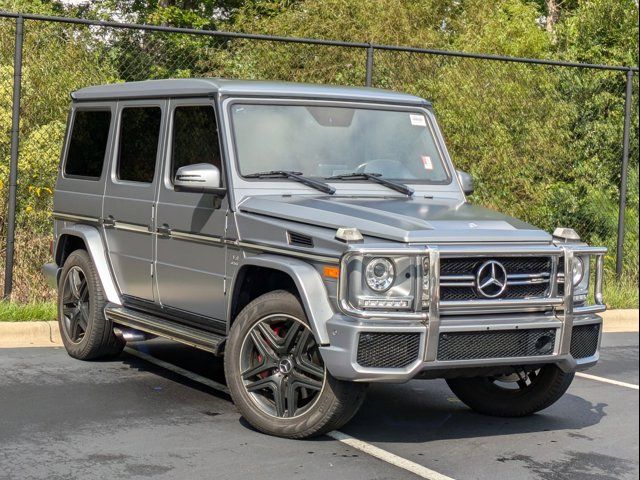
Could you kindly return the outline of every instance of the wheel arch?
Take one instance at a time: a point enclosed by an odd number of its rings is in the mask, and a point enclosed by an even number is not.
[[[69,255],[74,251],[78,249],[85,249],[89,255],[96,268],[106,296],[107,300],[118,305],[122,304],[118,290],[110,269],[106,252],[106,248],[99,230],[95,227],[87,225],[78,224],[63,228],[60,232],[56,242],[55,260],[57,265],[61,268]]]
[[[275,255],[265,254],[245,258],[241,262],[233,279],[227,309],[227,315],[229,328],[240,311],[247,302],[241,298],[243,286],[247,285],[247,277],[253,274],[272,275],[276,278],[287,278],[286,283],[278,288],[271,288],[266,281],[268,289],[256,290],[261,295],[277,289],[288,290],[298,296],[304,309],[313,332],[319,344],[329,344],[329,337],[326,325],[327,321],[333,316],[334,312],[328,298],[327,292],[319,272],[310,264],[301,260]],[[260,295],[254,295],[250,300]]]

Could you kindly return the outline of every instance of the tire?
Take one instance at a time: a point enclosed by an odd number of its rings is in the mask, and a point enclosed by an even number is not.
[[[250,303],[240,312],[232,326],[225,351],[225,375],[232,399],[244,418],[257,430],[270,435],[298,439],[307,438],[320,435],[341,427],[353,417],[363,402],[366,391],[366,384],[341,381],[333,378],[324,366],[303,308],[297,298],[287,291],[279,290],[262,295]]]
[[[538,370],[531,372],[526,372],[519,368],[520,372],[506,377],[483,377],[447,379],[447,383],[453,392],[459,399],[476,412],[486,415],[502,417],[521,417],[529,415],[544,409],[556,402],[568,389],[574,377],[574,373],[566,373],[554,365],[546,365]],[[510,383],[512,388],[506,388]]]
[[[58,287],[58,322],[63,343],[69,355],[74,358],[82,360],[91,360],[119,355],[126,344],[115,336],[112,323],[104,315],[104,309],[106,302],[103,289],[94,264],[85,250],[76,250],[69,255],[63,266]]]

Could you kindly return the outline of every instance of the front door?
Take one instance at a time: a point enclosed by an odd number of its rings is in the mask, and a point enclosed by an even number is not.
[[[223,241],[228,202],[225,198],[221,199],[211,194],[174,191],[173,181],[177,169],[183,166],[200,163],[210,163],[222,170],[221,156],[215,109],[212,99],[191,99],[170,101],[170,113],[169,138],[162,178],[158,194],[157,215],[156,263],[159,300],[164,311],[179,320],[201,328],[224,331],[226,311],[224,284],[226,248]]]
[[[118,132],[110,176],[107,180],[103,205],[102,221],[109,255],[117,283],[126,301],[142,300],[147,303],[154,302],[153,275],[154,242],[153,237],[153,215],[159,167],[162,124],[166,101],[147,102],[133,101],[120,104],[118,110]]]

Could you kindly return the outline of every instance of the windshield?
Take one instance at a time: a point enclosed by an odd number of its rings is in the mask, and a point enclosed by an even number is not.
[[[284,105],[244,104],[234,103],[231,108],[232,121],[238,166],[242,176],[260,172],[277,170],[298,172],[307,177],[325,178],[354,173],[378,174],[385,178],[412,183],[449,183],[449,177],[436,142],[430,120],[421,112],[399,111],[365,108]]]

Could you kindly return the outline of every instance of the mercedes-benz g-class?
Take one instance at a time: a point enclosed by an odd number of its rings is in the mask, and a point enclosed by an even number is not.
[[[526,223],[467,202],[473,188],[471,176],[454,168],[430,104],[422,98],[378,89],[210,79],[176,79],[88,87],[72,93],[72,102],[54,199],[54,262],[43,267],[50,283],[58,289],[58,316],[64,345],[70,355],[81,360],[117,355],[128,341],[158,335],[224,356],[226,379],[232,398],[243,416],[261,432],[295,438],[314,436],[342,426],[358,411],[369,382],[405,382],[412,379],[445,378],[455,394],[472,409],[488,415],[523,416],[544,409],[564,395],[576,371],[596,364],[601,331],[603,257],[606,249],[586,246],[569,227],[549,234]]]

